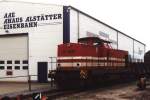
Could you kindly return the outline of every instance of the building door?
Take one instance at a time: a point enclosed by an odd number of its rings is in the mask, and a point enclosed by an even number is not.
[[[10,34],[0,34],[0,68],[1,66],[0,73],[0,77],[10,77],[23,76],[27,76],[28,74],[28,67],[29,69],[28,64],[28,33],[14,33]],[[27,80],[27,77],[24,77],[20,78],[12,79],[15,81],[23,81]],[[7,81],[11,80],[11,78],[9,79],[1,79],[0,81],[5,80],[3,81]]]
[[[48,82],[48,63],[46,62],[38,62],[38,82],[43,83]]]

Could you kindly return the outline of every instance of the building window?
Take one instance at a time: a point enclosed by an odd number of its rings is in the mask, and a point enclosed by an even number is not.
[[[0,63],[0,64],[4,64],[5,62],[1,60]]]
[[[23,70],[27,70],[28,68],[28,66],[23,66]]]
[[[23,60],[22,64],[23,63],[24,64],[28,64],[28,60]]]
[[[4,66],[0,66],[0,70],[3,70],[4,68]]]
[[[20,61],[19,60],[15,60],[15,64],[20,64]]]
[[[12,70],[12,66],[7,66],[7,69]]]
[[[20,70],[20,66],[15,66],[15,70]]]
[[[8,59],[7,64],[12,64],[12,62],[13,61],[9,60]]]

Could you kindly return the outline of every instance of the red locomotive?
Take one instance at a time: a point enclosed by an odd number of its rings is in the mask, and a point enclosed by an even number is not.
[[[110,47],[110,42],[99,38],[97,37],[86,37],[84,38],[80,38],[78,41],[78,43],[70,43],[62,44],[58,45],[58,52],[57,67],[55,77],[55,81],[56,81],[58,86],[74,86],[80,83],[80,84],[86,81],[87,83],[94,82],[106,77],[106,73],[107,75],[111,75],[115,73],[119,73],[125,71],[128,66],[127,61],[128,56],[128,52],[127,51],[112,49],[111,45]]]

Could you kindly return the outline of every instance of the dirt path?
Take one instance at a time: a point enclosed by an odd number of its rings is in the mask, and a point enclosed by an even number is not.
[[[95,90],[88,91],[74,94],[69,96],[58,98],[55,100],[150,100],[150,86],[148,86],[146,90],[142,91],[138,90],[135,83],[129,83],[131,84],[126,84],[118,85],[111,87],[100,88]]]

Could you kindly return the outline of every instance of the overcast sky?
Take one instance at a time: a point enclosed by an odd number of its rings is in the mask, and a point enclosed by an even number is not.
[[[146,44],[146,50],[150,50],[150,0],[16,0],[14,1],[22,1],[40,3],[58,4],[61,5],[69,5],[73,6],[78,9],[87,13],[105,23],[117,29],[134,38]],[[12,0],[13,2],[14,0]]]

